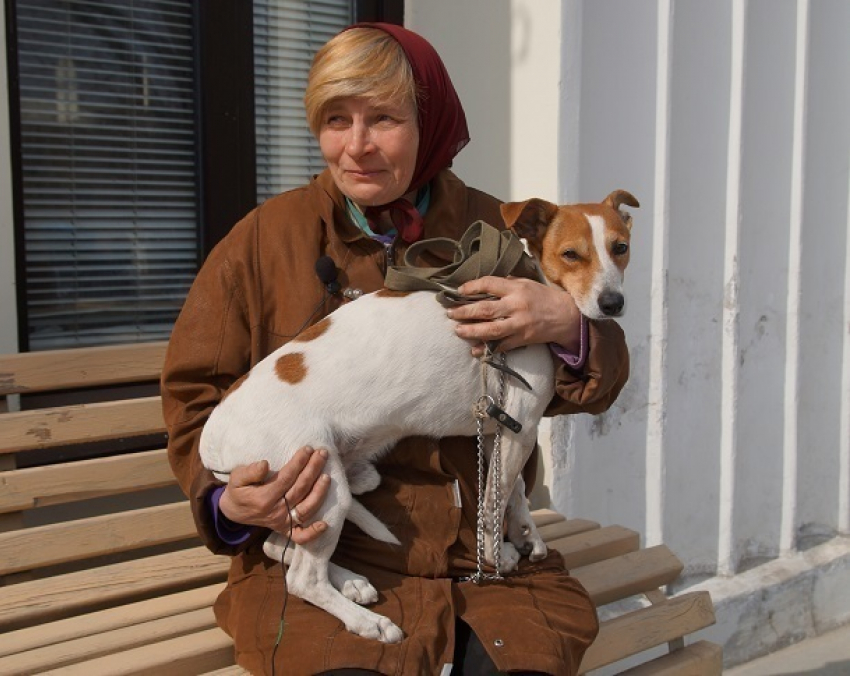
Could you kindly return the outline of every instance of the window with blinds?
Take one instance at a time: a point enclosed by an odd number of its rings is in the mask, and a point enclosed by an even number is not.
[[[166,339],[197,268],[197,199],[192,6],[187,0],[15,0],[19,74],[21,155],[25,251],[25,280],[29,345],[30,350]]]
[[[307,77],[313,54],[330,38],[353,21],[352,0],[254,0],[254,47],[257,177],[257,196],[259,202],[282,191],[302,185],[325,167],[317,144],[306,123],[303,100]]]

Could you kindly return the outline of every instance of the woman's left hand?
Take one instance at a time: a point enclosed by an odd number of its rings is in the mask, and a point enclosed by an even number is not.
[[[553,342],[572,352],[578,353],[580,345],[580,313],[571,296],[559,287],[549,286],[524,278],[505,278],[488,276],[462,284],[459,290],[463,295],[486,294],[496,296],[496,300],[483,300],[448,310],[448,316],[460,323],[456,327],[457,335],[467,340],[485,342],[499,339],[499,351],[506,351],[529,344]],[[483,345],[476,345],[472,352],[477,356],[483,352]]]

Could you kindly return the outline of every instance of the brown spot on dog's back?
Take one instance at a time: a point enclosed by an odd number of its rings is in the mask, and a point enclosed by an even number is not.
[[[291,340],[294,342],[309,342],[319,337],[325,333],[330,326],[331,322],[331,317],[325,317],[317,323],[311,326]]]
[[[307,369],[304,363],[304,353],[290,353],[282,356],[276,362],[275,369],[277,376],[283,381],[290,384],[295,384],[303,380],[307,374]]]
[[[405,291],[394,290],[384,287],[375,294],[376,296],[384,298],[397,298],[409,296],[411,292]]]

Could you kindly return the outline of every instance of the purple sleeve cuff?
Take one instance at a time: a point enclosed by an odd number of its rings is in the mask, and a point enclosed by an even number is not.
[[[577,355],[554,343],[549,344],[550,350],[568,366],[572,369],[579,370],[583,367],[587,358],[588,346],[588,326],[587,319],[582,315],[580,321],[580,341],[579,354]]]
[[[242,544],[248,540],[253,531],[252,527],[238,524],[228,519],[219,509],[219,502],[224,490],[225,486],[220,486],[215,488],[207,494],[207,504],[213,516],[213,520],[218,537],[226,544],[232,546],[237,546]]]

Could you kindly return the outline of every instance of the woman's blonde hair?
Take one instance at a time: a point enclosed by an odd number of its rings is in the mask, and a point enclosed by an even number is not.
[[[314,135],[318,136],[326,108],[335,100],[351,97],[363,97],[381,104],[408,100],[416,107],[417,88],[411,67],[401,46],[391,35],[379,29],[368,27],[360,27],[347,30],[335,36],[315,54],[309,74],[304,100],[309,127]]]

